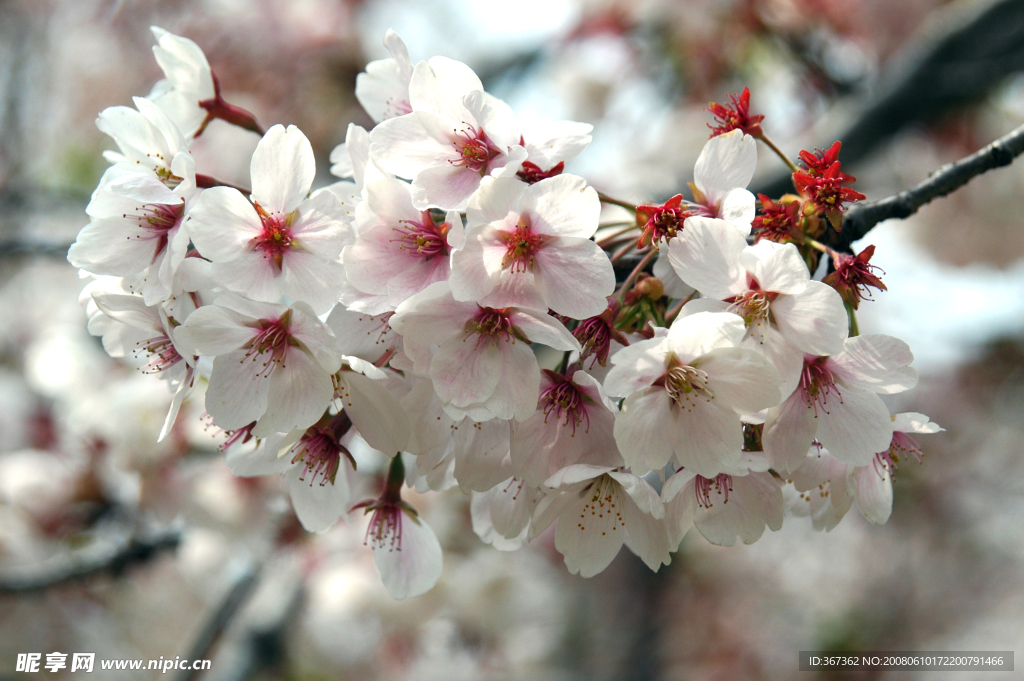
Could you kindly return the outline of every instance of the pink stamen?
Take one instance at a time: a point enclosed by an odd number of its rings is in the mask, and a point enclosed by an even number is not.
[[[469,168],[478,172],[485,170],[491,159],[498,155],[498,150],[493,148],[482,130],[478,131],[475,127],[466,124],[466,129],[455,132],[456,139],[452,143],[459,155],[456,160],[448,160],[452,165]]]
[[[291,311],[289,310],[277,321],[260,320],[262,330],[247,343],[246,348],[245,358],[253,362],[264,360],[257,376],[268,377],[276,366],[284,366],[288,347],[296,343],[289,333],[288,329],[290,322]]]
[[[833,391],[842,404],[842,395],[835,382],[833,374],[826,366],[829,357],[818,357],[809,361],[805,361],[799,384],[808,407],[814,407],[816,417],[819,407],[824,413],[829,414],[828,405],[828,398]]]
[[[296,453],[292,459],[293,464],[301,462],[304,468],[298,479],[305,481],[306,474],[311,474],[310,487],[319,475],[321,477],[320,486],[325,486],[329,481],[333,486],[339,468],[342,453],[350,456],[337,441],[330,430],[319,428],[309,428],[292,450]]]
[[[724,503],[728,503],[729,495],[732,490],[733,486],[732,476],[725,474],[720,474],[711,480],[697,474],[694,480],[695,488],[695,492],[698,504],[704,508],[710,508],[714,505],[711,500],[711,495],[712,487],[719,494],[724,496]]]
[[[148,355],[150,359],[145,366],[140,369],[142,373],[151,375],[169,369],[183,359],[171,341],[165,334],[138,343],[139,347],[134,350],[135,356]]]
[[[496,344],[501,340],[514,342],[516,332],[509,317],[508,309],[499,309],[480,307],[475,317],[467,322],[466,327],[467,336],[477,334],[476,349],[487,339]]]
[[[587,424],[584,432],[589,432],[589,417],[584,403],[585,397],[572,382],[559,377],[553,385],[542,391],[540,398],[543,408],[546,423],[549,416],[554,413],[558,422],[564,418],[563,426],[572,426],[572,436],[575,436],[577,428],[584,420]]]
[[[291,225],[296,215],[295,211],[287,216],[276,214],[270,214],[257,203],[254,205],[261,220],[263,230],[261,234],[253,239],[251,243],[254,249],[262,250],[265,258],[271,258],[279,270],[282,268],[283,256],[294,244],[291,229]]]
[[[156,244],[151,262],[155,262],[160,253],[165,249],[169,239],[169,232],[179,225],[184,215],[184,202],[180,204],[145,204],[135,209],[136,213],[132,215],[125,213],[121,217],[137,221],[140,231],[134,238],[138,240],[155,240]]]
[[[507,249],[502,262],[502,267],[510,267],[514,273],[518,271],[524,272],[533,267],[535,253],[543,246],[544,236],[533,232],[525,220],[521,218],[513,232],[506,233],[504,237]]]
[[[437,256],[447,256],[449,252],[446,236],[450,227],[447,222],[436,225],[428,211],[423,211],[419,222],[404,220],[400,222],[401,226],[393,228],[400,236],[389,241],[393,243],[397,241],[399,250],[413,257],[429,260]]]
[[[401,515],[403,511],[397,504],[383,503],[373,507],[373,513],[364,540],[364,544],[368,544],[374,549],[386,548],[390,551],[401,551],[402,535],[402,520]]]

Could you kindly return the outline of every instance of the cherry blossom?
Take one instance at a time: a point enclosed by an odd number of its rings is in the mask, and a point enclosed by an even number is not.
[[[214,275],[225,287],[259,301],[278,302],[283,295],[308,303],[318,314],[328,311],[338,298],[344,281],[344,271],[339,257],[343,246],[353,238],[339,203],[330,192],[322,192],[304,201],[315,175],[315,163],[309,140],[296,128],[277,125],[270,129],[258,145],[252,159],[253,204],[237,190],[226,186],[204,190],[191,211],[187,229],[198,251],[214,263]]]
[[[153,48],[154,56],[166,78],[156,83],[148,98],[159,106],[177,125],[186,134],[192,135],[202,128],[208,112],[200,106],[200,102],[213,99],[216,95],[212,71],[203,50],[193,41],[173,34],[154,25],[151,30],[158,43]]]
[[[613,435],[617,408],[605,395],[599,383],[581,369],[568,377],[543,369],[537,410],[527,421],[512,424],[511,443],[511,463],[518,477],[534,488],[540,487],[544,481],[559,470],[575,463],[615,467],[624,465]]]
[[[738,347],[745,331],[742,320],[728,313],[698,313],[676,321],[665,335],[632,344],[612,356],[613,367],[603,385],[610,396],[626,396],[615,424],[614,435],[626,463],[635,471],[658,470],[674,459],[678,465],[710,478],[739,462],[743,439],[739,415],[754,413],[778,403],[780,399],[778,372],[756,352]]]
[[[249,301],[236,296],[225,295],[193,312],[177,331],[177,343],[190,354],[215,357],[206,396],[206,409],[216,425],[227,430],[239,428],[259,420],[253,434],[260,435],[308,427],[320,419],[335,394],[331,376],[340,369],[341,357],[333,335],[305,303],[297,302],[290,307]]]
[[[784,402],[768,411],[762,438],[765,450],[775,467],[781,470],[792,470],[801,463],[812,441],[816,439],[841,461],[854,466],[866,466],[876,453],[888,447],[893,434],[893,428],[888,409],[878,395],[899,393],[917,384],[917,371],[909,366],[914,358],[908,346],[900,340],[885,335],[866,335],[846,339],[841,352],[831,356],[805,356],[799,386]]]
[[[98,129],[112,138],[119,148],[119,152],[109,151],[104,152],[104,158],[115,166],[104,175],[101,185],[123,172],[150,172],[173,191],[186,177],[177,173],[186,169],[180,161],[175,165],[176,156],[189,153],[182,132],[169,116],[148,99],[134,97],[135,109],[123,106],[110,107],[101,112],[96,122]]]
[[[413,68],[406,45],[395,31],[389,29],[384,38],[384,44],[392,58],[373,61],[366,65],[366,71],[357,75],[355,93],[357,99],[373,120],[378,123],[391,118],[411,113],[409,86],[412,78]]]
[[[848,318],[840,297],[833,288],[811,279],[807,268],[794,245],[762,241],[750,247],[734,227],[724,221],[705,218],[692,218],[687,221],[687,228],[670,243],[669,259],[680,277],[708,298],[688,303],[688,312],[729,310],[742,317],[747,328],[742,345],[762,353],[773,362],[783,379],[782,392],[787,395],[794,389],[799,378],[803,353],[826,355],[838,352],[848,333]]]
[[[348,280],[354,287],[366,293],[386,296],[390,305],[396,306],[433,283],[448,279],[450,271],[450,255],[453,247],[461,246],[463,239],[462,219],[457,212],[449,211],[447,216],[434,216],[428,211],[418,211],[413,206],[408,184],[392,178],[376,180],[365,188],[366,198],[356,210],[356,229],[358,234],[354,243],[345,247],[342,258]]]
[[[582,319],[600,314],[607,305],[607,298],[615,288],[614,271],[607,257],[591,238],[597,229],[600,205],[596,192],[580,177],[561,175],[529,185],[510,179],[497,179],[481,187],[470,204],[465,246],[452,255],[451,290],[457,301],[478,301],[481,305],[498,308],[515,306],[541,310],[549,309],[572,318]]]
[[[438,282],[402,303],[390,321],[391,326],[406,339],[425,345],[439,345],[429,364],[429,373],[437,393],[449,414],[457,418],[469,416],[477,420],[488,420],[492,418],[526,420],[535,410],[540,384],[540,370],[529,343],[537,342],[559,350],[579,350],[579,344],[557,320],[545,314],[522,308],[493,308],[455,300],[446,282]]]
[[[527,485],[523,480],[513,477],[499,483],[486,492],[472,492],[471,513],[474,532],[486,543],[501,551],[511,551],[519,549],[527,542],[531,526],[532,516],[537,504],[545,495],[541,489]]]
[[[520,134],[514,115],[508,105],[483,91],[479,78],[464,64],[440,56],[415,66],[409,88],[412,113],[383,121],[371,131],[371,158],[384,170],[412,181],[413,204],[418,209],[434,207],[444,210],[463,210],[485,176],[515,175],[528,152],[519,144]]]
[[[560,121],[552,123],[535,122],[531,124],[525,124],[521,143],[527,151],[527,159],[515,176],[519,179],[530,184],[562,173],[565,162],[579,155],[592,141],[591,133],[593,129],[592,125],[570,121]]]
[[[664,521],[664,507],[657,493],[646,481],[624,471],[609,467],[576,464],[561,470],[544,483],[556,492],[543,498],[536,508],[531,532],[536,535],[556,521],[555,546],[564,557],[569,573],[590,577],[601,572],[610,564],[624,543],[653,570],[670,563],[669,543]]]

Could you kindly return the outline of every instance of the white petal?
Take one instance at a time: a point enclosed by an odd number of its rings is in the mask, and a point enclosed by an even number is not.
[[[409,421],[408,416],[395,397],[385,386],[383,381],[376,381],[353,372],[344,372],[344,379],[351,395],[342,395],[345,410],[360,433],[371,447],[388,454],[404,450],[408,442],[409,434]]]
[[[775,468],[784,471],[794,470],[802,464],[819,428],[819,420],[815,415],[814,407],[807,405],[802,391],[798,390],[793,393],[779,406],[769,409],[762,436],[764,450]]]
[[[316,172],[315,160],[311,145],[305,135],[294,124],[286,128],[279,124],[270,128],[258,144],[251,160],[252,196],[267,212],[291,213],[307,195]]]
[[[186,228],[195,246],[202,256],[215,262],[227,261],[238,257],[240,252],[249,250],[250,241],[262,233],[262,224],[256,211],[239,191],[225,187],[214,187],[203,191],[189,212]]]
[[[246,325],[250,319],[234,311],[218,305],[206,305],[193,312],[184,323],[175,330],[175,342],[188,354],[215,356],[234,351],[241,347],[256,335],[256,330]]]
[[[348,478],[344,471],[339,471],[333,483],[320,484],[321,478],[314,481],[300,479],[304,466],[295,464],[287,473],[290,496],[294,510],[302,525],[307,531],[320,533],[328,530],[347,513],[350,500],[350,492]]]
[[[275,368],[271,376],[268,397],[267,410],[252,432],[257,436],[273,432],[288,432],[294,428],[304,429],[320,419],[335,394],[330,376],[310,355],[296,348],[290,348],[283,363]]]
[[[573,350],[579,351],[580,347],[578,342],[560,321],[549,315],[525,309],[510,310],[509,318],[515,328],[528,338],[532,342],[539,343],[557,350],[569,351]]]
[[[669,345],[681,362],[688,364],[700,357],[720,348],[734,347],[740,344],[746,333],[743,320],[737,314],[713,312],[700,312],[676,320],[668,331]]]
[[[946,430],[935,423],[930,421],[929,417],[923,414],[914,412],[899,413],[893,417],[894,431],[907,433],[926,434],[941,432]]]
[[[614,269],[605,252],[594,242],[588,239],[572,237],[554,239],[536,252],[534,266],[537,286],[547,307],[560,314],[576,319],[584,319],[598,315],[607,307],[607,297],[614,292],[616,283]]]
[[[810,273],[794,244],[780,244],[767,240],[763,240],[754,245],[747,247],[740,257],[741,264],[757,281],[761,290],[784,294],[796,294],[802,292],[810,279]]]
[[[914,387],[917,383],[917,371],[908,365],[913,361],[913,355],[907,343],[893,337],[879,334],[850,337],[844,342],[842,351],[831,359],[830,365],[845,384],[858,389],[887,394],[898,393]]]
[[[374,546],[374,560],[381,579],[391,596],[398,600],[421,595],[434,587],[443,572],[443,553],[436,537],[429,525],[420,517],[412,518],[403,512],[401,516],[402,534],[400,548]]]
[[[893,432],[892,421],[887,407],[875,393],[847,389],[842,391],[841,399],[829,399],[827,413],[819,407],[819,425],[817,439],[838,459],[854,466],[867,466],[873,459],[875,454],[889,449]]]
[[[833,355],[839,352],[848,334],[848,317],[839,294],[831,287],[816,281],[810,281],[800,294],[779,296],[770,306],[781,333],[798,348],[804,352],[817,355]]]
[[[674,451],[673,440],[682,436],[675,428],[675,411],[671,399],[662,387],[651,387],[631,395],[622,403],[622,411],[617,415],[614,430],[615,440],[627,465],[636,472],[662,469],[671,458]]]
[[[694,366],[707,373],[710,388],[717,399],[723,399],[739,413],[750,414],[775,406],[781,401],[781,394],[778,387],[780,380],[777,370],[762,356],[750,350],[739,348],[719,348],[701,357]]]
[[[574,237],[590,239],[598,228],[601,206],[596,190],[588,186],[583,178],[568,174],[562,174],[541,181],[527,187],[523,195],[521,206],[521,212],[529,217],[531,229],[538,233],[551,236]]]
[[[710,138],[706,143],[695,165],[694,176],[696,185],[712,203],[719,204],[729,191],[736,188],[745,188],[749,183],[757,166],[757,147],[754,138],[739,131],[735,130],[728,133]]]
[[[865,518],[870,522],[878,524],[886,523],[892,512],[893,495],[892,480],[887,467],[879,465],[868,465],[857,469],[852,474],[852,481],[855,488],[855,496],[858,507]]]
[[[257,372],[263,367],[257,365],[243,350],[220,354],[214,361],[209,386],[205,395],[205,406],[215,425],[226,430],[231,430],[243,427],[257,420],[266,411],[268,402],[269,378]]]
[[[732,489],[727,502],[722,490],[711,487],[710,497],[711,507],[697,506],[694,523],[698,530],[711,543],[724,546],[733,546],[738,536],[746,545],[757,541],[763,533],[766,523],[774,532],[781,528],[783,517],[783,499],[780,486],[769,473],[752,473],[748,476],[732,477]]]
[[[722,220],[693,217],[686,219],[684,229],[668,243],[669,260],[679,277],[687,284],[699,290],[705,296],[721,300],[729,298],[745,289],[745,273],[738,260],[746,245],[745,238],[730,224]]]

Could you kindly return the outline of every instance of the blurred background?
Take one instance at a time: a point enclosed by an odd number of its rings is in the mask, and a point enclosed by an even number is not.
[[[403,35],[414,61],[440,53],[467,62],[522,118],[573,119],[594,124],[594,144],[568,167],[614,197],[661,201],[684,188],[708,133],[705,106],[749,86],[766,131],[790,155],[842,139],[844,166],[871,200],[891,195],[1024,123],[1024,2],[981,0],[162,0],[0,0],[0,585],[17,593],[0,593],[0,678],[31,677],[13,673],[17,652],[95,652],[98,658],[213,658],[205,679],[552,679],[792,679],[799,650],[1024,650],[1024,161],[989,174],[906,220],[881,224],[857,248],[873,243],[889,289],[861,307],[861,331],[889,333],[910,342],[923,380],[890,403],[895,411],[923,411],[948,431],[921,439],[925,462],[905,466],[896,474],[894,514],[886,526],[870,526],[854,510],[830,533],[814,533],[807,518],[794,517],[750,547],[719,548],[692,531],[671,564],[654,575],[625,548],[608,570],[589,581],[568,575],[547,534],[517,553],[499,553],[472,534],[467,497],[457,490],[415,499],[445,547],[445,573],[436,589],[413,601],[393,602],[378,581],[360,517],[321,536],[302,532],[276,479],[235,479],[224,464],[213,432],[203,429],[201,400],[187,403],[169,441],[155,444],[170,396],[163,383],[111,360],[87,330],[78,295],[84,283],[63,256],[86,219],[83,210],[106,164],[99,154],[112,145],[93,125],[99,110],[147,93],[161,75],[151,53],[153,23],[194,40],[204,49],[229,101],[253,110],[264,124],[295,123],[311,138],[326,185],[329,153],[351,122],[371,125],[353,97],[354,79],[368,60],[386,56],[381,40],[389,26]],[[202,172],[245,185],[256,136],[216,121],[192,148]],[[779,160],[764,152],[752,188],[777,196],[787,189]],[[101,563],[110,569],[40,589],[49,575],[88,572]],[[153,672],[102,672],[88,678],[156,678]]]

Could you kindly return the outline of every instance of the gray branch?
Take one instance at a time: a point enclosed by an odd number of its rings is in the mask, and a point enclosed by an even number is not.
[[[841,251],[849,251],[851,243],[866,235],[872,228],[882,221],[894,218],[901,219],[910,216],[923,206],[935,199],[949,194],[970,182],[973,178],[990,170],[1011,164],[1016,157],[1024,153],[1024,125],[978,151],[957,161],[941,166],[925,180],[914,187],[884,199],[854,205],[844,214],[843,229],[839,234],[831,233],[831,245]]]
[[[58,560],[18,573],[0,575],[0,593],[22,593],[38,591],[61,584],[105,573],[115,576],[123,574],[130,566],[148,561],[163,551],[175,549],[181,542],[181,530],[174,529],[157,533],[147,537],[134,537],[108,551],[98,552],[85,549],[63,556]]]

